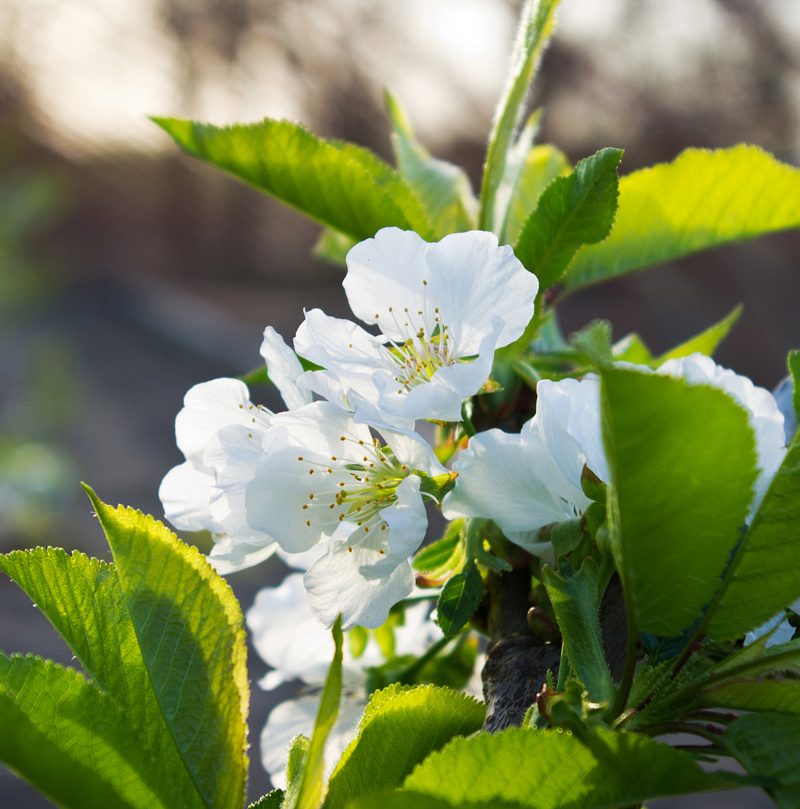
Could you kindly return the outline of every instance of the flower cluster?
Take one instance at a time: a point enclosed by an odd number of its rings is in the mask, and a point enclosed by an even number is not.
[[[276,414],[250,402],[247,386],[235,379],[216,379],[191,388],[176,421],[177,442],[186,460],[167,474],[159,492],[167,517],[178,529],[211,531],[216,543],[208,558],[222,574],[253,566],[276,552],[295,570],[279,587],[261,589],[246,619],[257,651],[272,668],[260,683],[267,690],[298,679],[304,690],[273,708],[261,737],[262,762],[276,786],[285,784],[289,742],[299,733],[310,736],[334,642],[327,630],[341,614],[343,629],[362,628],[345,644],[342,710],[327,743],[328,770],[352,740],[376,672],[404,657],[438,653],[447,644],[424,603],[392,609],[414,591],[415,579],[409,559],[422,544],[428,526],[425,497],[438,501],[446,519],[478,520],[464,534],[465,560],[486,562],[485,547],[471,547],[470,530],[490,519],[508,540],[554,567],[553,525],[584,517],[592,502],[583,488],[586,477],[612,484],[601,428],[601,379],[595,374],[538,381],[535,413],[516,434],[493,428],[475,434],[464,401],[488,388],[496,350],[521,338],[533,316],[539,281],[492,234],[476,231],[451,235],[436,243],[426,243],[415,233],[388,228],[350,250],[344,287],[353,312],[369,328],[313,310],[306,313],[291,348],[268,326],[260,352],[288,410]],[[620,362],[638,373],[666,375],[723,390],[746,412],[755,440],[758,471],[749,512],[752,520],[787,452],[783,411],[772,394],[700,353],[667,361],[657,368]],[[415,428],[421,419],[449,426],[451,472]],[[748,643],[770,632],[768,645],[787,640],[794,631],[783,612],[747,636]],[[392,632],[393,652],[381,649],[372,630]]]
[[[426,243],[416,233],[387,228],[350,250],[344,287],[353,312],[365,323],[383,330],[377,336],[355,323],[330,317],[317,309],[307,313],[294,339],[295,354],[270,327],[266,329],[261,352],[289,410],[275,414],[250,402],[245,384],[231,379],[217,379],[190,389],[176,423],[177,443],[187,460],[168,474],[159,489],[166,516],[178,529],[211,531],[217,542],[209,557],[222,574],[257,564],[273,553],[301,554],[324,545],[304,576],[312,612],[328,628],[341,612],[344,629],[357,625],[375,628],[384,623],[392,606],[410,593],[415,581],[408,560],[422,542],[428,524],[423,497],[433,496],[452,478],[414,427],[416,420],[461,421],[463,400],[479,392],[491,374],[495,350],[519,339],[533,315],[538,281],[493,234],[477,231],[453,234],[436,243]],[[315,368],[305,371],[297,355]]]

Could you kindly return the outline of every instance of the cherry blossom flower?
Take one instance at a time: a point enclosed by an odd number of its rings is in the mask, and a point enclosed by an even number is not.
[[[426,243],[414,232],[385,227],[374,236],[354,246],[347,255],[348,272],[343,284],[353,313],[364,322],[383,329],[377,338],[355,323],[327,316],[319,310],[309,311],[294,340],[297,353],[325,369],[306,372],[297,382],[334,402],[374,419],[377,413],[396,426],[410,427],[416,419],[460,421],[462,401],[480,390],[490,376],[495,349],[507,345],[520,337],[534,314],[534,300],[539,287],[537,277],[526,271],[509,246],[499,246],[495,235],[481,231],[451,234],[437,243]]]
[[[510,434],[494,428],[470,438],[469,448],[461,452],[453,467],[458,474],[455,488],[443,498],[443,513],[449,519],[464,517],[478,517],[492,519],[510,540],[547,561],[554,562],[552,543],[538,541],[539,530],[545,526],[579,516],[590,502],[581,489],[564,476],[549,454],[535,418],[527,422],[519,434]]]
[[[179,530],[191,531],[208,530],[214,535],[215,545],[208,557],[219,573],[224,574],[258,564],[279,548],[267,531],[254,531],[244,520],[244,485],[251,480],[261,454],[258,444],[273,420],[272,412],[250,401],[248,388],[241,380],[222,378],[196,385],[185,395],[183,408],[176,417],[176,442],[187,460],[167,473],[161,484],[159,494],[167,519]],[[294,354],[272,328],[267,327],[261,350],[273,379],[289,408],[299,407],[311,401],[311,392],[297,388],[295,381],[304,371]]]
[[[301,574],[291,574],[278,587],[261,589],[246,617],[256,651],[273,669],[259,683],[268,691],[288,681],[301,680],[307,693],[279,704],[270,713],[260,738],[261,760],[275,787],[285,787],[289,743],[299,733],[311,737],[319,702],[320,694],[334,651],[334,645],[330,632],[322,628],[310,610]],[[345,636],[342,679],[343,686],[339,716],[326,744],[325,752],[326,776],[330,774],[342,753],[354,736],[367,703],[366,684],[368,667],[382,665],[384,658],[372,637],[360,656],[355,657]],[[428,618],[429,606],[425,602],[406,608],[404,624],[394,628],[396,655],[421,655],[442,633]]]
[[[373,437],[368,425],[356,423],[352,414],[328,402],[317,402],[274,417],[260,444],[261,457],[246,489],[244,519],[251,530],[268,534],[288,553],[300,553],[330,538],[325,554],[308,569],[305,580],[313,613],[328,628],[342,612],[344,629],[357,624],[374,628],[385,622],[389,609],[413,590],[414,579],[408,558],[421,544],[428,524],[421,489],[423,478],[451,477],[438,461],[429,445],[415,433],[378,426],[382,441]]]

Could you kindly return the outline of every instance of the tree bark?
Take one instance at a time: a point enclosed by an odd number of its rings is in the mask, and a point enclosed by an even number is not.
[[[548,668],[557,681],[561,649],[558,642],[544,644],[530,629],[527,619],[530,572],[527,566],[504,574],[487,573],[486,583],[490,599],[488,621],[490,640],[487,650],[487,659],[482,675],[486,712],[485,730],[492,733],[521,724],[527,710],[532,705],[545,682]],[[601,622],[604,647],[613,678],[619,680],[624,666],[627,632],[623,592],[617,575],[610,582],[601,604]]]

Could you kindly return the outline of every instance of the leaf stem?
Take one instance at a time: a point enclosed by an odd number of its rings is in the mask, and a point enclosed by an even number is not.
[[[716,733],[702,726],[695,723],[683,722],[666,722],[643,728],[639,731],[653,738],[660,736],[678,734],[684,733],[697,736],[704,739],[716,745],[719,741],[721,733]]]
[[[625,666],[623,675],[612,711],[611,719],[619,716],[625,709],[632,685],[636,667],[638,633],[633,618],[633,611],[628,609],[628,633]]]
[[[763,669],[765,662],[769,661],[775,671],[776,664],[798,659],[798,648],[793,648],[784,652],[759,658],[734,666],[729,667],[722,671],[707,677],[701,677],[690,682],[659,704],[660,709],[665,709],[703,688],[707,688],[717,683],[735,679],[753,669]]]
[[[397,676],[398,681],[404,684],[411,684],[412,680],[427,663],[436,657],[439,653],[449,642],[465,633],[466,628],[455,635],[443,637],[437,641],[422,655],[415,661],[406,668],[400,671]]]

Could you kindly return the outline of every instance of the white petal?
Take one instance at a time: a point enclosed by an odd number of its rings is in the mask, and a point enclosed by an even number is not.
[[[288,567],[300,570],[305,571],[319,558],[324,554],[326,548],[324,543],[319,543],[307,551],[300,553],[289,553],[278,547],[277,554]]]
[[[600,421],[599,380],[593,373],[580,380],[567,379],[556,382],[542,379],[537,386],[537,410],[535,418],[525,426],[523,430],[538,429],[551,457],[562,473],[575,487],[579,488],[584,463],[602,480],[608,484],[610,477],[602,441]]]
[[[533,531],[546,525],[575,517],[575,509],[584,510],[590,502],[580,490],[565,479],[551,459],[539,433],[507,434],[495,428],[472,437],[468,449],[461,452],[453,468],[458,474],[455,487],[443,500],[443,513],[449,519],[460,517],[479,517],[493,519],[506,534]]]
[[[360,572],[361,566],[375,563],[375,550],[361,546],[348,546],[347,541],[331,542],[326,554],[314,564],[304,576],[304,583],[308,592],[309,603],[314,614],[323,626],[330,628],[341,611],[343,628],[348,629],[356,625],[372,628],[376,628],[384,623],[392,606],[407,596],[414,588],[414,576],[409,563],[405,561],[400,564],[385,578],[368,580]]]
[[[303,372],[302,366],[294,353],[279,334],[269,325],[264,332],[264,338],[260,352],[266,363],[269,377],[278,389],[288,409],[293,410],[311,402],[312,398],[310,391],[298,388],[296,383],[298,378]]]
[[[385,228],[379,231],[374,238],[363,241],[353,247],[346,256],[348,271],[343,284],[351,308],[355,315],[365,322],[378,324],[386,335],[397,341],[404,342],[407,333],[388,312],[390,306],[399,315],[405,308],[413,312],[425,309],[423,280],[429,275],[426,254],[431,246],[413,231],[403,231],[396,228]]]
[[[231,424],[257,425],[264,429],[269,425],[270,411],[254,407],[250,401],[247,386],[238,379],[220,378],[196,385],[187,392],[184,399],[184,408],[177,414],[175,427],[177,444],[188,460],[197,455],[200,460],[206,446],[214,434],[224,426]]]
[[[311,686],[323,683],[334,652],[334,643],[330,632],[320,626],[310,609],[302,575],[298,573],[287,576],[278,587],[264,588],[257,593],[255,602],[246,615],[247,625],[252,634],[253,645],[263,660],[280,673],[280,681],[272,680],[274,687],[282,682],[299,678]]]
[[[326,370],[306,372],[297,383],[302,387],[306,387],[340,406],[347,407],[348,391],[353,390],[369,401],[377,401],[378,392],[375,383],[374,375],[379,372],[388,377],[387,364],[391,364],[380,341],[352,321],[331,317],[317,308],[305,313],[305,318],[298,330],[294,340],[295,348],[300,354]]]
[[[208,562],[214,567],[217,573],[224,576],[259,564],[271,556],[278,548],[277,543],[265,544],[244,540],[237,540],[230,537],[225,537],[217,541],[207,557]]]
[[[377,407],[382,411],[409,420],[429,419],[456,422],[461,420],[461,409],[462,401],[478,392],[490,376],[497,340],[503,328],[503,318],[497,317],[493,320],[491,332],[484,337],[480,344],[478,356],[472,362],[460,362],[439,368],[430,381],[416,386],[407,391],[399,388],[393,378],[387,386],[379,379],[381,392]]]
[[[381,341],[352,321],[328,316],[320,308],[305,312],[305,319],[298,329],[294,341],[297,352],[312,362],[325,368],[340,364],[360,368],[381,369],[385,367],[385,357]]]
[[[249,526],[246,520],[245,497],[248,484],[254,479],[258,463],[263,453],[261,445],[265,432],[252,426],[230,425],[223,428],[210,440],[204,455],[204,463],[216,473],[210,504],[212,516],[223,528],[227,534],[235,539],[257,540],[270,545],[274,540],[268,535]]]
[[[163,507],[166,519],[178,530],[191,531],[207,530],[215,534],[223,533],[224,529],[213,518],[209,506],[214,480],[214,472],[196,461],[188,461],[170,470],[161,482],[158,495]]]
[[[388,526],[386,544],[380,549],[385,551],[377,562],[370,564],[363,564],[360,568],[360,573],[368,580],[383,578],[391,574],[394,569],[416,551],[424,539],[428,523],[427,516],[420,492],[421,479],[415,474],[402,481],[396,490],[397,501],[391,506],[382,511],[381,515]]]
[[[427,255],[427,261],[431,271],[429,281],[431,297],[435,299],[443,314],[443,320],[450,328],[462,355],[476,353],[484,336],[492,331],[492,317],[501,316],[504,321],[504,328],[497,342],[497,346],[505,346],[520,337],[534,314],[534,301],[539,287],[538,278],[524,268],[509,245],[498,246],[496,235],[483,231],[469,231],[449,235],[436,244],[431,245]]]
[[[272,710],[260,737],[261,757],[264,768],[269,774],[274,788],[285,788],[289,746],[293,738],[299,733],[311,738],[320,699],[320,695],[303,697],[281,703]],[[325,746],[325,778],[329,777],[342,754],[355,735],[367,701],[363,696],[344,692],[342,696],[339,715],[332,729]]]
[[[387,445],[391,447],[396,457],[402,464],[406,464],[411,470],[418,470],[429,476],[437,476],[449,472],[439,461],[430,445],[418,434],[412,431],[396,429],[380,425],[374,425]]]

